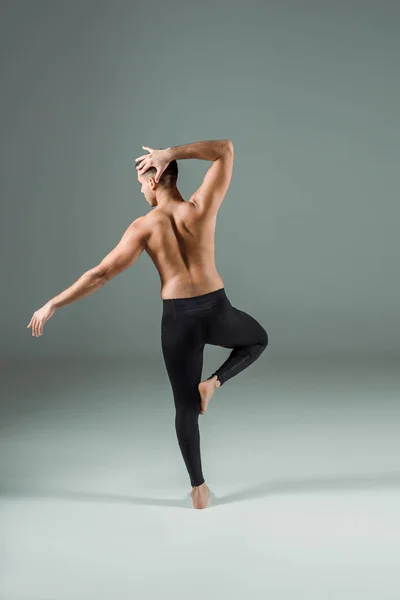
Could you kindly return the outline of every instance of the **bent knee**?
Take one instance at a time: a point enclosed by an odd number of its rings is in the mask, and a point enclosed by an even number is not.
[[[262,333],[260,337],[259,343],[263,346],[264,349],[268,346],[269,340],[267,331],[263,328],[262,329]]]

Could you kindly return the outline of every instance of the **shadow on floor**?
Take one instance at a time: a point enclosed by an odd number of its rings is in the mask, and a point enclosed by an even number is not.
[[[347,491],[380,490],[400,487],[400,473],[393,472],[386,474],[379,473],[371,474],[338,476],[330,477],[290,478],[260,483],[223,496],[217,496],[210,490],[209,507],[268,497],[274,494],[297,494],[305,492]],[[193,509],[190,493],[182,499],[169,499],[112,494],[80,492],[58,489],[53,489],[42,486],[38,489],[31,485],[16,485],[3,482],[0,486],[0,497],[41,498],[90,502],[123,503],[138,505]]]

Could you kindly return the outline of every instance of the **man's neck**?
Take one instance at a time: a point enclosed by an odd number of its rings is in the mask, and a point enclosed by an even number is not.
[[[177,188],[170,190],[161,191],[157,196],[157,207],[164,208],[175,205],[175,204],[185,202],[184,198],[182,196]]]

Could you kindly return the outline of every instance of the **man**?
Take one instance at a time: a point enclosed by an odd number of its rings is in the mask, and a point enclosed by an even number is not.
[[[204,414],[215,390],[254,362],[268,346],[268,333],[252,316],[232,306],[226,294],[223,281],[216,269],[214,255],[214,238],[217,214],[231,181],[234,158],[234,147],[229,139],[198,142],[164,149],[142,148],[150,152],[137,158],[137,178],[146,200],[154,210],[130,224],[118,244],[98,265],[82,275],[72,286],[51,300],[34,314],[28,326],[32,328],[32,335],[42,336],[43,325],[57,309],[97,290],[116,275],[133,264],[144,250],[150,255],[160,276],[163,307],[161,323],[161,339],[163,355],[173,394],[175,407],[175,428],[179,446],[191,481],[193,507],[204,508],[208,505],[209,490],[203,476],[200,453],[199,414]],[[177,160],[190,158],[212,161],[201,186],[186,203],[177,187],[178,169]],[[228,359],[208,378],[201,381],[204,347],[206,343],[232,349]]]

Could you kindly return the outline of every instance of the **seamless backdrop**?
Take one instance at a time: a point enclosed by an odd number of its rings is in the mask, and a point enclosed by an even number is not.
[[[96,264],[115,246],[129,223],[149,210],[137,184],[133,161],[144,145],[163,147],[208,139],[231,138],[236,150],[232,183],[218,216],[216,238],[216,264],[233,304],[255,315],[270,333],[270,358],[312,356],[359,357],[388,360],[399,356],[399,224],[398,179],[399,147],[398,6],[393,2],[208,2],[153,2],[49,1],[21,2],[2,1],[0,25],[1,65],[1,239],[2,273],[0,356],[4,359],[35,359],[65,357],[151,357],[160,352],[161,301],[159,276],[147,255],[99,291],[56,312],[38,339],[26,327],[34,311]],[[179,188],[186,199],[200,184],[209,162],[186,160],[179,163]]]

